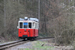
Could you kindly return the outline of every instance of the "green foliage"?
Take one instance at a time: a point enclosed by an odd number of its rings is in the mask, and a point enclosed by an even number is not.
[[[31,48],[19,48],[19,50],[53,50],[55,48],[51,46],[41,46],[42,44],[46,44],[46,42],[35,41],[35,43],[34,41]]]
[[[25,48],[25,50],[31,50],[33,49]]]
[[[21,48],[18,50],[31,50],[33,49],[25,48]]]
[[[44,42],[37,41],[33,47],[34,49],[41,50],[45,50],[43,49],[48,50],[53,50],[54,48],[55,47],[49,46],[41,46],[41,45],[46,43]]]

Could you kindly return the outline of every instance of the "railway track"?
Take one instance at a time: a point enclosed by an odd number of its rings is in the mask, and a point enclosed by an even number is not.
[[[12,47],[18,45],[22,44],[27,41],[19,40],[18,41],[14,41],[2,44],[0,44],[0,50],[4,50],[4,49]]]
[[[14,41],[2,44],[0,44],[0,50],[2,50],[15,46],[28,42],[29,42],[29,41],[17,40],[19,41]],[[35,40],[45,39],[52,38],[50,37],[47,37],[43,38],[38,38]]]

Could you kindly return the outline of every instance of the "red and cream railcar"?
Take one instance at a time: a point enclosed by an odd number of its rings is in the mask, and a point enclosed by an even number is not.
[[[18,27],[17,25],[18,31],[18,37],[24,39],[28,38],[29,39],[33,39],[37,37],[38,37],[38,32],[39,24],[39,20],[36,18],[31,18],[25,17],[24,19],[20,18],[20,20],[18,22]]]

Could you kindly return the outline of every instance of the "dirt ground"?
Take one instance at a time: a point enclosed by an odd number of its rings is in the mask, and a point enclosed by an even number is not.
[[[54,44],[53,39],[40,39],[42,40],[33,41],[27,42],[27,43],[16,46],[6,49],[7,50],[72,50],[73,48],[73,46],[55,46],[55,42]]]

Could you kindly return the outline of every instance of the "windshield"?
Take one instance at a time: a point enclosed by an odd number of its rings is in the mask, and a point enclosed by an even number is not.
[[[23,23],[24,27],[24,28],[28,28],[28,23],[26,22]]]

